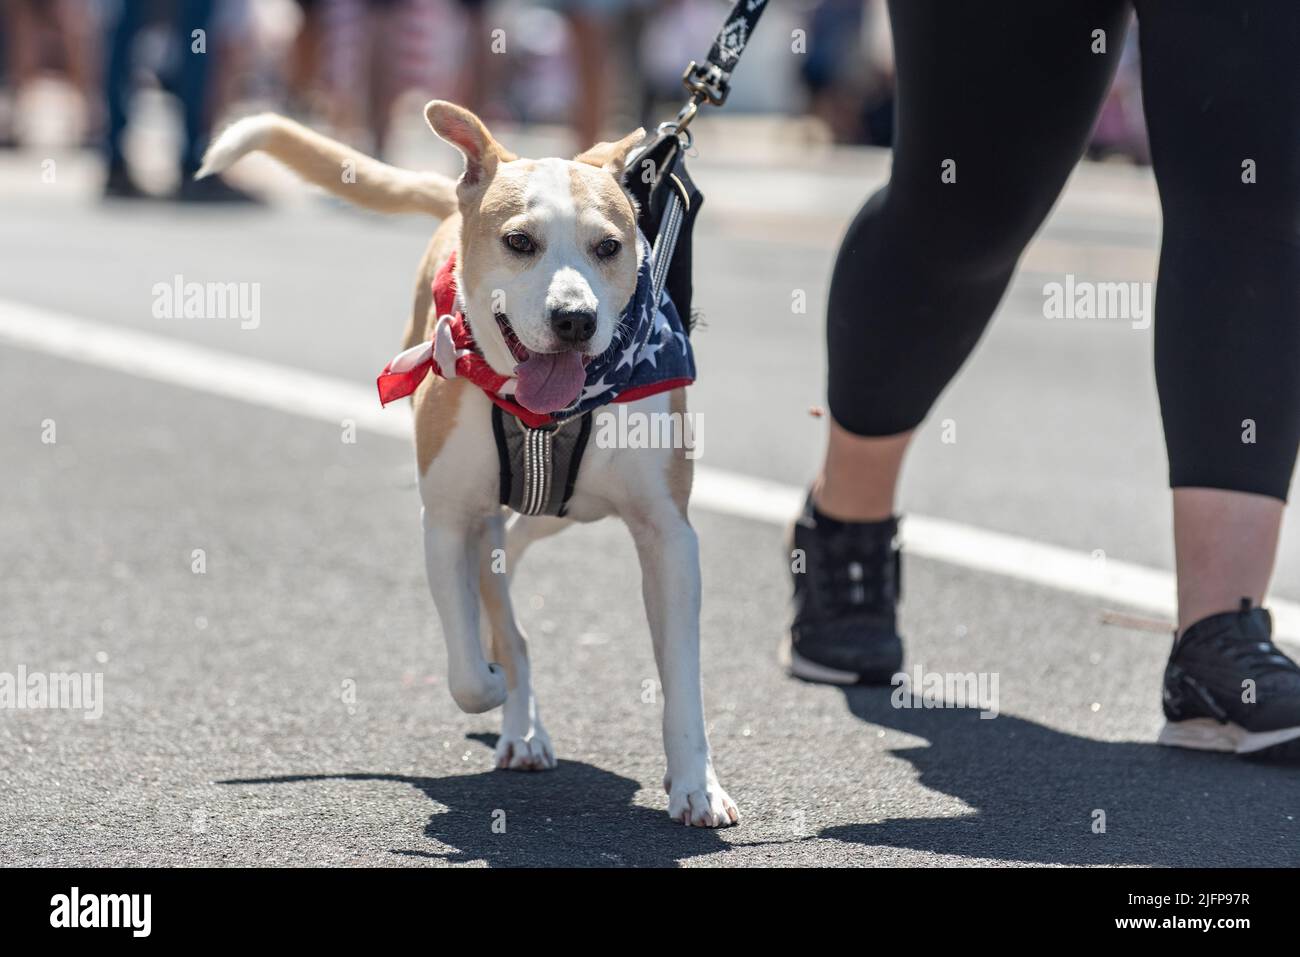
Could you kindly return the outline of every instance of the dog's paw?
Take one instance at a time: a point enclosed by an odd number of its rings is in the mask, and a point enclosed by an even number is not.
[[[554,769],[557,764],[551,742],[545,730],[537,726],[529,735],[503,734],[499,737],[495,750],[497,769],[534,771]]]
[[[675,787],[666,778],[665,787],[669,796],[669,817],[687,826],[717,828],[738,824],[740,819],[739,808],[711,774],[704,786],[687,786]]]

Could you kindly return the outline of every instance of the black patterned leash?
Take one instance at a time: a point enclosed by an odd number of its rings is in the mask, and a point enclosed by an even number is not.
[[[731,77],[769,0],[737,0],[730,14],[715,38],[706,60],[701,63],[691,62],[683,73],[683,83],[691,95],[691,101],[683,110],[678,119],[679,128],[687,125],[698,109],[705,102],[715,106],[723,106],[729,94]]]
[[[692,134],[687,128],[703,104],[722,106],[728,98],[732,75],[769,0],[737,0],[702,63],[691,61],[681,77],[690,97],[674,119],[658,126],[656,137],[641,150],[637,163],[650,162],[654,173],[652,186],[640,198],[645,206],[656,205],[654,218],[658,227],[654,232],[652,259],[653,302],[658,303],[668,279],[679,237],[695,214],[702,198],[685,172],[681,154],[691,146]],[[689,309],[689,298],[679,294],[679,308]],[[655,193],[665,193],[662,204],[655,202]],[[691,209],[691,195],[696,197],[695,210]],[[684,277],[678,285],[690,282]]]

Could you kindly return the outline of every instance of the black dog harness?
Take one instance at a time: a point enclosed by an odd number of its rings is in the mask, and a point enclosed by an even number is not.
[[[591,412],[533,429],[498,406],[492,405],[492,422],[500,466],[500,503],[526,515],[565,515],[568,501],[572,495],[591,428]]]

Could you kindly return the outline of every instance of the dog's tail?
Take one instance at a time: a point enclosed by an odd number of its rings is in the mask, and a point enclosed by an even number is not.
[[[405,170],[385,164],[283,116],[268,113],[243,118],[226,128],[208,149],[196,179],[226,170],[245,154],[259,150],[272,156],[306,180],[354,204],[386,213],[412,212],[447,217],[458,207],[454,180],[440,174]]]

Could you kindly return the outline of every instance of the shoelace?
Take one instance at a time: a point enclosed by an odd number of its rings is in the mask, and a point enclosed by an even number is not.
[[[840,534],[828,538],[824,543],[824,548],[815,550],[810,556],[812,567],[811,582],[817,594],[817,603],[829,612],[887,612],[898,596],[899,576],[899,553],[894,550],[888,537],[866,542],[859,536]]]

